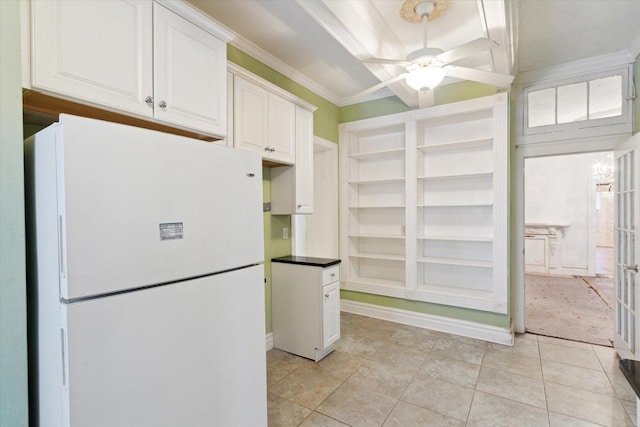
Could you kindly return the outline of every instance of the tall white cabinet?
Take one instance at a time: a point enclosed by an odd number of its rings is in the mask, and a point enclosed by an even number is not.
[[[313,214],[313,140],[314,112],[317,107],[234,64],[229,64],[229,108],[231,113],[229,121],[229,143],[236,148],[255,152],[261,155],[265,164],[271,167],[272,201],[272,214],[278,215]]]
[[[340,130],[341,170],[341,236],[342,274],[344,289],[507,314],[507,279],[508,113],[507,94],[499,94],[494,96],[343,124]]]

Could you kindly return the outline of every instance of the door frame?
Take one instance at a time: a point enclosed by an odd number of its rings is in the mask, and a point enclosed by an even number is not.
[[[525,223],[524,166],[526,158],[587,153],[603,151],[613,151],[622,143],[631,137],[632,133],[625,133],[611,136],[529,144],[517,144],[518,138],[512,139],[517,142],[511,151],[511,170],[512,174],[511,183],[511,231],[510,240],[511,248],[510,252],[511,292],[511,316],[514,333],[525,333],[525,274],[524,263]]]
[[[633,202],[631,211],[634,215],[631,219],[634,229],[631,233],[634,244],[630,251],[635,254],[633,262],[636,268],[631,280],[635,283],[631,287],[634,293],[631,297],[633,306],[630,310],[634,312],[633,338],[628,341],[632,342],[631,347],[618,331],[621,313],[619,301],[623,300],[623,306],[628,305],[620,294],[623,286],[620,282],[621,267],[627,270],[626,265],[618,266],[623,257],[620,253],[621,248],[618,231],[620,216],[620,198],[621,184],[615,190],[615,205],[614,210],[616,218],[614,222],[615,229],[614,244],[614,285],[615,289],[614,314],[614,348],[620,359],[630,359],[639,360],[638,350],[640,346],[638,342],[640,335],[639,322],[637,318],[640,293],[637,288],[638,274],[638,255],[640,251],[640,244],[638,222],[640,211],[638,207],[640,200],[636,197],[640,179],[636,171],[632,174],[633,180]],[[640,133],[628,139],[617,147],[614,157],[617,166],[619,157],[632,153],[632,158],[637,164],[640,156]],[[620,168],[616,170],[616,177],[621,174]],[[622,310],[627,314],[627,310],[623,307]]]

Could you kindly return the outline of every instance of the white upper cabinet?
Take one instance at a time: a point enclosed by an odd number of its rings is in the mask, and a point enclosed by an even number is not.
[[[239,76],[234,77],[234,129],[235,147],[260,153],[264,159],[286,164],[293,164],[295,160],[295,104]]]
[[[295,165],[289,166],[274,167],[271,171],[271,178],[272,188],[271,193],[272,199],[272,214],[313,214],[314,187],[313,156],[313,113],[296,105],[295,110],[296,115],[295,136],[296,141],[295,156]]]
[[[154,4],[154,113],[157,120],[219,135],[226,135],[226,43],[158,4]]]
[[[91,103],[148,117],[153,117],[153,106],[145,104],[145,97],[153,95],[152,3],[148,1],[51,1],[32,1],[31,15],[32,39],[31,62],[31,86],[36,89]]]
[[[159,121],[182,128],[218,136],[226,136],[226,43],[232,36],[185,4],[173,2],[165,3],[190,19],[185,18],[158,3],[147,0],[98,0],[92,1],[50,0],[31,2],[31,16],[30,65],[30,86],[38,91],[98,107]]]
[[[241,149],[255,152],[261,155],[265,164],[271,167],[271,191],[272,213],[277,215],[306,214],[313,213],[313,112],[317,107],[234,64],[228,64],[229,89],[234,94],[229,96],[228,145]]]
[[[265,156],[268,151],[267,142],[268,112],[269,105],[268,92],[264,89],[247,81],[244,79],[236,76],[234,79],[234,147],[257,152]]]
[[[295,144],[296,122],[295,105],[291,102],[277,96],[277,95],[269,93],[269,105],[268,136],[269,153],[268,158],[284,163],[295,163]]]

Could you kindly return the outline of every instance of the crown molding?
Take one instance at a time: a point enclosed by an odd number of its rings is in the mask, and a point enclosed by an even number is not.
[[[232,62],[227,61],[227,71],[228,71],[235,75],[243,78],[281,97],[313,113],[318,107],[308,102],[303,99],[251,72]]]
[[[209,16],[187,2],[180,0],[155,0],[155,2],[178,14],[179,15],[225,42],[227,43],[236,38],[236,34],[231,31],[213,19]]]
[[[604,69],[625,66],[634,62],[636,57],[626,50],[612,53],[551,66],[519,73],[516,78],[518,86],[525,86],[529,84],[568,78],[579,75]]]

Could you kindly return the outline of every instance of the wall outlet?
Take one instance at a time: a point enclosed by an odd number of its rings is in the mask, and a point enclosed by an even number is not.
[[[289,237],[289,229],[286,227],[285,226],[282,230],[282,238],[284,239],[288,239]]]

